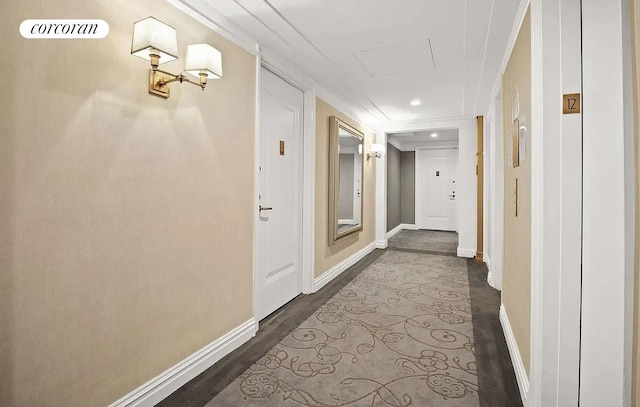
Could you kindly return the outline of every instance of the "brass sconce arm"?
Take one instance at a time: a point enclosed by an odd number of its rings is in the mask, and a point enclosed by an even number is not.
[[[199,82],[191,80],[188,76],[182,73],[176,75],[163,71],[155,71],[162,73],[162,77],[159,77],[157,84],[160,86],[164,86],[170,83],[175,82],[183,83],[185,82],[201,87],[202,90],[204,90],[207,83],[207,76],[206,72],[202,72],[199,74],[200,80]],[[174,76],[170,79],[164,79],[168,76]]]
[[[149,72],[149,92],[155,95],[167,98],[169,97],[169,84],[173,82],[188,83],[198,86],[204,91],[207,83],[207,72],[200,72],[199,74],[200,82],[192,80],[184,73],[174,74],[157,69],[155,70],[151,69]]]

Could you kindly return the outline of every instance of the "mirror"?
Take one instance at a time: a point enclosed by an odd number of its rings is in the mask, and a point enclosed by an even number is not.
[[[333,115],[330,119],[329,150],[329,244],[333,244],[340,239],[363,230],[362,219],[363,206],[362,201],[364,155],[364,134]]]

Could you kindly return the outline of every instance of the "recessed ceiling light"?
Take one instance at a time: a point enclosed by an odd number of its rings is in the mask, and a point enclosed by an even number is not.
[[[421,101],[419,99],[415,99],[410,102],[411,106],[417,106],[421,105]]]
[[[438,134],[436,133],[431,133],[431,138],[437,138],[438,136]]]

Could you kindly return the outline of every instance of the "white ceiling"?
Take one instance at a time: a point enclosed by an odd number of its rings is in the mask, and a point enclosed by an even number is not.
[[[419,148],[458,148],[459,129],[430,129],[430,130],[396,133],[389,133],[386,140],[395,147],[402,151],[413,151]],[[436,134],[438,137],[432,137],[432,134]]]
[[[211,13],[211,7],[255,39],[266,52],[296,66],[330,92],[357,110],[366,112],[370,123],[384,125],[443,119],[470,117],[487,113],[491,92],[496,82],[520,2],[516,0],[214,0],[180,0],[206,15]],[[411,106],[410,101],[417,98],[423,103],[419,106]]]

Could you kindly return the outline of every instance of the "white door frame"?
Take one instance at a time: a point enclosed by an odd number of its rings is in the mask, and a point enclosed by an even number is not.
[[[577,0],[531,0],[532,48],[532,126],[531,149],[532,154],[531,253],[531,340],[530,391],[527,402],[528,406],[578,406],[623,405],[624,389],[623,377],[624,311],[625,293],[623,288],[625,243],[624,188],[625,175],[623,146],[622,35],[620,7],[626,0],[608,2]],[[560,104],[562,93],[582,93],[582,114],[562,115]],[[593,10],[595,5],[607,8],[606,12],[585,15],[585,5]],[[588,26],[588,34],[598,36],[588,46],[583,28]]]
[[[487,178],[489,185],[485,185],[485,206],[487,210],[488,220],[485,216],[485,224],[490,231],[488,243],[485,247],[485,259],[488,269],[487,282],[494,288],[501,291],[502,287],[503,228],[504,210],[504,149],[502,115],[502,98],[501,75],[492,93],[490,109],[486,119],[487,128],[485,140],[486,145],[485,152],[489,150],[489,155],[485,155],[485,169],[488,169]]]
[[[605,1],[595,0],[531,0],[532,44],[532,176],[531,353],[529,406],[630,406],[632,314],[633,299],[634,191],[633,133],[630,73],[628,4],[626,0]],[[562,93],[582,92],[582,147],[579,152],[569,144],[577,141],[575,133],[581,124],[580,115],[560,115]],[[582,89],[568,70],[581,62]],[[576,294],[576,274],[583,287]],[[580,186],[581,199],[576,203],[576,189]],[[574,54],[582,48],[581,58]],[[576,217],[582,208],[583,217]]]
[[[259,220],[258,214],[259,202],[257,198],[259,193],[259,172],[261,144],[261,69],[265,68],[303,92],[303,172],[302,201],[301,205],[302,215],[301,270],[301,284],[300,291],[305,295],[313,292],[314,269],[315,209],[315,120],[316,100],[314,83],[305,75],[295,71],[289,66],[283,65],[275,58],[267,54],[258,46],[258,54],[256,58],[256,112],[254,170],[254,189],[253,280],[253,316],[257,315],[256,310],[256,294],[258,289],[257,238],[257,227]],[[256,331],[259,321],[256,320]]]
[[[631,383],[633,315],[635,203],[635,173],[633,129],[633,113],[630,9],[628,0],[599,1],[595,0],[581,0],[584,97],[582,101],[584,126],[584,195],[582,301],[582,337],[580,359],[580,407],[611,405],[632,406]]]
[[[529,382],[530,388],[525,390],[526,405],[533,407],[552,406],[577,406],[579,389],[580,299],[582,204],[582,152],[581,114],[562,115],[562,93],[580,93],[580,19],[579,0],[568,0],[559,3],[555,0],[531,0],[531,138],[531,282],[530,349],[519,350],[530,353]]]

